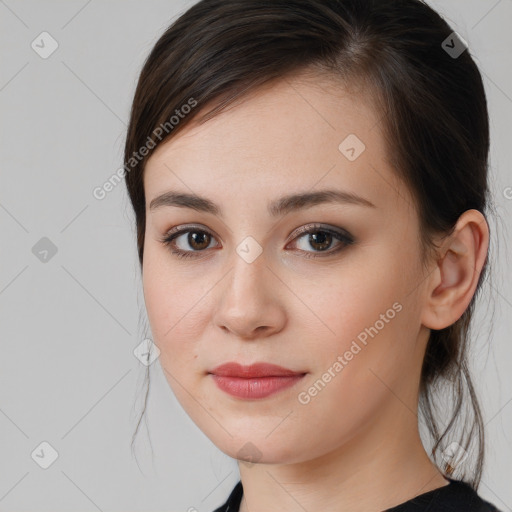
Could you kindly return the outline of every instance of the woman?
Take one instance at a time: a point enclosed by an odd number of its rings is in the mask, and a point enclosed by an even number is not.
[[[479,72],[464,42],[435,11],[419,0],[377,2],[358,0],[204,0],[191,7],[160,37],[143,67],[135,93],[125,149],[127,187],[136,218],[138,251],[150,327],[168,383],[191,418],[222,451],[239,461],[240,481],[219,511],[356,511],[497,510],[476,494],[483,466],[483,423],[467,367],[467,335],[476,295],[484,279],[489,244],[487,168],[489,132],[485,93]],[[452,410],[445,406],[439,417],[436,392],[441,384],[455,390]],[[461,403],[471,405],[473,413],[461,433],[454,430]],[[420,436],[422,427],[430,432],[433,446],[428,454]]]

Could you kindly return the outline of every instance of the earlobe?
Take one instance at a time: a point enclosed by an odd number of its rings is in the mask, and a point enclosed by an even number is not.
[[[488,226],[482,214],[476,210],[467,210],[459,219],[452,235],[442,244],[441,255],[437,262],[437,266],[432,279],[428,282],[427,297],[421,322],[428,328],[438,330],[448,327],[457,321],[467,308],[475,292],[479,277],[487,255],[489,236]]]

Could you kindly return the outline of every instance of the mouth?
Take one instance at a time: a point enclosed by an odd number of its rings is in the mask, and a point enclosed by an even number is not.
[[[266,363],[258,363],[248,366],[244,366],[234,362],[230,362],[219,366],[208,372],[212,377],[217,386],[223,391],[232,396],[243,399],[258,399],[265,398],[297,384],[306,374],[306,372],[298,372],[272,364]]]

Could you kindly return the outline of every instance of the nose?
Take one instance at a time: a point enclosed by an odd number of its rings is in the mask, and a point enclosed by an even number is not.
[[[274,334],[282,330],[286,323],[286,314],[283,298],[284,286],[276,276],[275,271],[271,270],[263,253],[250,263],[233,250],[233,257],[229,259],[230,270],[217,289],[216,306],[214,318],[215,325],[234,336],[246,340],[253,340]]]

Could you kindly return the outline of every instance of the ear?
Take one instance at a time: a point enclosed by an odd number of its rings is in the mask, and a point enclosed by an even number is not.
[[[443,242],[439,258],[428,280],[427,295],[422,314],[422,324],[431,329],[438,330],[448,327],[457,321],[467,308],[475,292],[480,274],[486,259],[489,245],[489,229],[485,218],[479,211],[472,209],[466,211],[459,217],[452,235]]]

